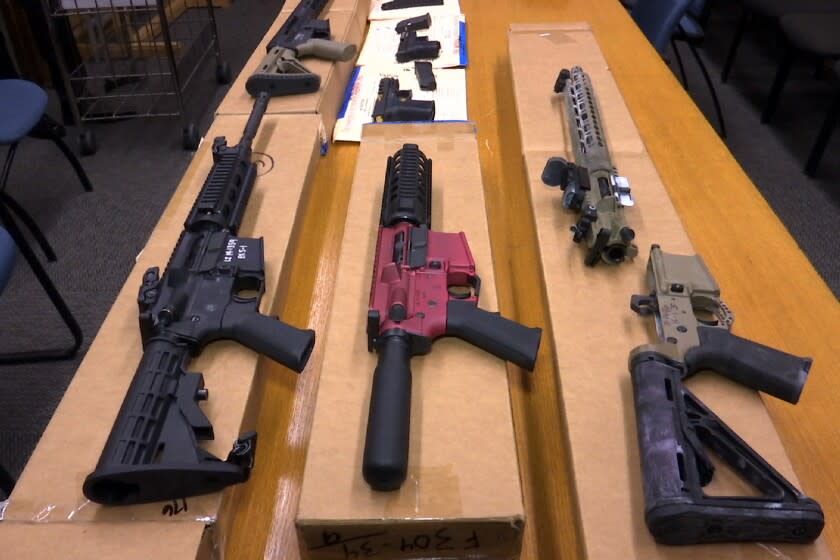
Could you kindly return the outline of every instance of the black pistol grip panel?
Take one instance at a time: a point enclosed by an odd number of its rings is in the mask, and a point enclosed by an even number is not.
[[[152,339],[148,343],[96,468],[84,481],[83,492],[88,499],[101,504],[118,505],[144,503],[209,493],[248,479],[250,469],[220,460],[198,446],[198,440],[213,439],[212,426],[196,402],[206,397],[201,374],[183,372],[182,365],[189,352],[186,346],[163,339]]]
[[[249,312],[225,313],[223,331],[230,333],[230,338],[259,353],[265,355],[283,365],[299,373],[305,368],[315,343],[315,331],[308,329],[299,329],[288,324],[275,317],[266,316],[254,311]]]
[[[407,476],[409,445],[412,376],[410,368],[411,342],[407,334],[393,334],[381,337],[378,344],[378,365],[374,371],[363,460],[363,476],[372,489],[380,491],[398,490]]]
[[[643,481],[646,525],[656,541],[663,544],[682,545],[727,542],[769,541],[799,543],[810,543],[819,536],[824,524],[824,517],[819,504],[800,493],[695,397],[681,386],[681,368],[660,354],[640,353],[630,362]],[[701,441],[724,455],[723,459],[744,474],[748,474],[765,494],[757,497],[725,496],[707,496],[703,493],[698,454],[703,452],[694,447]],[[693,442],[689,440],[688,411],[694,419],[700,419]]]
[[[714,371],[750,388],[764,392],[794,404],[798,401],[807,378],[812,362],[810,358],[798,357],[737,336],[722,328],[699,326],[698,331],[700,345],[687,351],[685,357],[687,372],[691,374],[703,370]]]
[[[478,308],[475,302],[452,300],[447,303],[447,317],[446,334],[457,337],[499,358],[513,363],[529,371],[533,370],[537,356],[542,332],[540,328],[530,328],[495,313]]]

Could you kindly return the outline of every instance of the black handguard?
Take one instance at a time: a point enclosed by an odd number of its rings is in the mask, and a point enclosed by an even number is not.
[[[222,137],[213,143],[214,164],[185,223],[184,229],[162,277],[156,267],[146,271],[138,298],[143,355],[95,470],[84,480],[83,492],[90,501],[110,505],[137,504],[209,493],[248,479],[254,460],[256,434],[252,432],[239,436],[225,462],[200,447],[198,441],[214,439],[213,427],[197,403],[208,398],[202,374],[184,370],[190,357],[199,354],[210,341],[229,338],[268,356],[298,372],[303,370],[314,345],[314,331],[295,328],[258,312],[264,286],[263,240],[236,236],[256,175],[256,165],[251,160],[251,145],[269,100],[266,94],[258,96],[239,145],[228,146]]]
[[[397,122],[420,121],[433,121],[435,114],[435,101],[413,100],[411,90],[400,90],[398,78],[385,78],[380,80],[377,97],[372,115],[374,122]]]
[[[737,435],[682,384],[684,379],[702,370],[712,370],[742,384],[794,403],[799,399],[812,362],[733,335],[729,331],[735,318],[720,298],[720,289],[700,257],[667,254],[654,244],[648,265],[648,283],[652,294],[632,296],[631,307],[637,313],[656,317],[659,344],[639,346],[630,353],[629,366],[632,380],[645,501],[645,519],[652,536],[660,543],[678,545],[747,541],[811,542],[819,536],[825,522],[819,503],[802,494]],[[702,488],[712,481],[715,469],[704,448],[704,445],[761,493],[757,496],[707,496]]]

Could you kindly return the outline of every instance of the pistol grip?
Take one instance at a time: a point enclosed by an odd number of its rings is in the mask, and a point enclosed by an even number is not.
[[[296,49],[299,57],[310,56],[325,60],[338,61],[347,61],[352,59],[356,53],[356,45],[325,39],[319,39],[315,38],[298,45]]]
[[[402,333],[381,336],[378,342],[378,364],[374,371],[363,461],[363,476],[372,489],[380,491],[398,490],[407,476],[409,444],[412,375],[410,367],[411,343],[408,334]]]
[[[450,300],[447,305],[447,315],[446,334],[457,337],[486,351],[501,359],[511,362],[532,372],[537,356],[542,332],[540,328],[530,328],[491,312],[478,308],[474,302],[466,301]]]
[[[265,355],[283,365],[299,373],[305,368],[314,346],[315,334],[313,330],[296,328],[274,317],[265,316],[244,306],[240,307],[234,304],[229,306],[224,316],[222,329],[226,336],[261,354]]]
[[[686,352],[685,358],[687,373],[692,374],[701,370],[709,370],[714,371],[750,388],[764,392],[792,403],[798,402],[813,360],[792,355],[734,335],[727,330],[717,327],[699,326],[698,331],[700,344]]]

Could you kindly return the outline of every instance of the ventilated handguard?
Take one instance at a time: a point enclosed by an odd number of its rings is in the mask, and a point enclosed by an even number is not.
[[[400,90],[399,80],[395,78],[381,78],[378,88],[378,92],[372,115],[374,122],[399,122],[422,121],[433,121],[435,114],[435,101],[412,100],[412,90]]]
[[[682,384],[685,378],[707,368],[745,385],[794,403],[798,400],[812,362],[732,335],[729,331],[734,320],[730,311],[720,300],[720,290],[700,257],[667,254],[654,244],[648,265],[649,295],[632,297],[631,308],[643,315],[654,315],[661,343],[633,349],[629,359],[643,479],[646,525],[656,540],[662,544],[682,545],[721,542],[753,541],[810,542],[818,537],[825,523],[820,505],[797,490]],[[702,489],[713,479],[715,468],[705,450],[706,447],[760,492],[760,496],[707,496]]]
[[[623,208],[634,204],[627,179],[617,175],[609,153],[596,96],[589,77],[582,68],[576,66],[570,70],[562,69],[554,86],[555,93],[562,93],[575,160],[574,164],[560,157],[548,158],[541,177],[543,182],[550,186],[559,186],[563,191],[563,207],[580,212],[578,222],[571,228],[574,243],[585,243],[587,248],[585,263],[592,267],[600,261],[610,264],[616,264],[636,256],[638,251],[634,243],[635,233],[626,223]]]
[[[374,372],[363,460],[363,476],[372,489],[382,491],[399,489],[406,477],[408,462],[411,391],[410,357],[431,352],[433,340],[441,336],[458,337],[498,357],[530,370],[534,367],[541,336],[541,328],[529,328],[491,312],[477,308],[481,283],[464,233],[442,233],[431,230],[432,187],[432,163],[415,144],[406,144],[388,160],[367,321],[368,351],[378,352],[378,364]]]
[[[146,270],[138,297],[143,354],[95,470],[86,477],[82,488],[87,499],[109,505],[137,504],[209,493],[248,479],[255,458],[256,434],[251,431],[239,437],[224,462],[199,446],[200,441],[214,439],[212,424],[197,403],[210,397],[202,375],[185,370],[188,361],[213,340],[230,339],[267,356],[298,372],[304,369],[314,344],[314,331],[298,329],[258,312],[264,289],[263,239],[239,237],[238,232],[256,175],[256,166],[251,160],[251,146],[268,102],[267,94],[258,96],[239,145],[229,147],[222,136],[213,143],[213,166],[184,225],[184,230],[161,277],[158,267]]]

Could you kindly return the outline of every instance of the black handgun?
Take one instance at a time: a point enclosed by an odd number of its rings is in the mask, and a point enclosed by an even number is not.
[[[250,95],[255,97],[263,91],[271,96],[280,96],[316,92],[320,87],[320,76],[312,72],[299,62],[299,57],[312,56],[327,60],[346,61],[352,59],[356,52],[356,46],[331,40],[329,20],[319,20],[318,16],[325,7],[327,0],[302,0],[267,46],[267,53],[257,70],[246,80],[246,89]]]
[[[378,88],[378,93],[372,116],[375,122],[422,121],[433,121],[435,114],[435,101],[413,100],[411,90],[400,90],[398,78],[381,78]]]
[[[396,56],[396,60],[401,63],[421,59],[434,59],[439,56],[442,44],[438,41],[433,41],[425,36],[417,36],[417,31],[405,31],[401,36]]]
[[[185,223],[183,230],[162,277],[157,267],[146,270],[138,297],[143,355],[95,470],[84,479],[83,494],[93,502],[111,505],[144,503],[210,493],[247,480],[254,461],[256,434],[251,432],[240,437],[224,462],[199,446],[197,441],[214,439],[213,427],[197,403],[208,398],[202,374],[185,371],[190,357],[200,354],[206,345],[218,339],[232,339],[298,372],[303,370],[313,349],[315,333],[311,330],[301,330],[258,312],[264,285],[263,239],[238,237],[238,231],[256,176],[256,164],[251,161],[251,146],[268,103],[268,96],[263,93],[257,98],[240,143],[230,147],[222,136],[213,142],[213,166]]]
[[[395,31],[400,34],[410,31],[416,31],[430,28],[431,22],[431,17],[429,13],[412,18],[408,18],[398,22],[395,28]]]
[[[682,384],[684,379],[702,370],[712,370],[739,383],[796,404],[811,366],[811,359],[798,357],[736,336],[729,331],[735,318],[719,297],[720,289],[699,255],[667,255],[656,245],[652,246],[647,274],[650,294],[632,296],[631,308],[642,315],[654,315],[660,342],[635,348],[629,357],[643,479],[646,525],[657,542],[676,545],[742,541],[777,541],[807,544],[818,537],[825,523],[820,505],[797,490]],[[715,467],[704,451],[704,444],[761,493],[754,497],[707,495],[702,490],[713,478]]]

